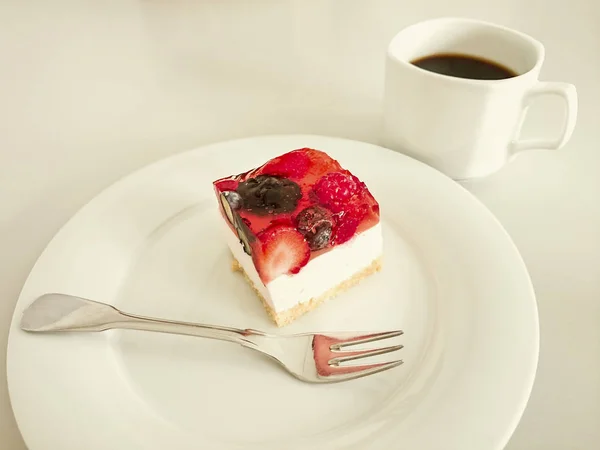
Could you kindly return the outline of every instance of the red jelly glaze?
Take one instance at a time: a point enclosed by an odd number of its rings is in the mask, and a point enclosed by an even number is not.
[[[260,175],[271,175],[286,178],[296,183],[301,189],[302,195],[293,211],[276,214],[258,215],[242,208],[236,211],[249,226],[250,231],[256,236],[271,226],[278,224],[293,224],[296,215],[309,206],[318,205],[333,211],[334,224],[330,239],[325,247],[310,252],[312,258],[350,240],[353,236],[366,230],[377,224],[380,216],[379,205],[363,182],[342,167],[339,163],[324,152],[308,148],[302,148],[285,153],[257,168],[239,175],[218,179],[213,184],[217,197],[224,191],[235,190],[240,183]],[[252,253],[257,267],[261,266],[256,259],[266,257],[261,248],[256,248]],[[258,272],[264,283],[270,281],[269,275]],[[252,246],[263,246],[259,239],[255,239]],[[290,269],[290,273],[297,272],[298,268]],[[225,214],[221,206],[221,212],[227,221]]]

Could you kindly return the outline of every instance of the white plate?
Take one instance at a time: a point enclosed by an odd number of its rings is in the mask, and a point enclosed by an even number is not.
[[[20,429],[30,450],[337,449],[500,449],[506,444],[524,409],[533,384],[538,356],[538,319],[534,294],[525,266],[509,237],[489,211],[457,184],[432,169],[398,153],[363,143],[315,136],[270,136],[216,144],[166,159],[121,180],[90,202],[58,233],[37,262],[20,296],[11,328],[8,352],[8,379],[12,403]],[[381,205],[384,228],[384,270],[286,328],[286,332],[330,329],[404,328],[403,366],[375,376],[336,385],[303,385],[257,354],[229,343],[132,331],[114,331],[96,334],[38,335],[24,333],[17,327],[22,310],[36,297],[47,292],[63,292],[108,302],[133,313],[275,331],[257,299],[239,275],[230,272],[230,256],[217,226],[219,219],[211,184],[218,177],[247,170],[284,151],[306,146],[324,149],[366,182]]]

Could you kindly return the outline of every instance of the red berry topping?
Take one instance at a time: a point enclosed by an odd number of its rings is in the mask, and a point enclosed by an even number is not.
[[[267,283],[280,275],[297,273],[308,261],[312,252],[320,251],[350,241],[359,230],[367,229],[379,221],[379,206],[363,182],[340,166],[339,162],[322,151],[308,148],[302,148],[290,151],[267,162],[262,166],[239,175],[220,179],[214,183],[225,213],[248,254],[252,256],[254,263],[263,282]]]
[[[310,249],[308,244],[303,235],[293,227],[284,225],[277,224],[270,227],[258,234],[257,238],[259,242],[258,249],[260,251],[253,252],[253,258],[257,269],[262,281],[266,283],[283,274],[294,274],[299,272],[301,268],[307,264],[310,257]]]
[[[301,178],[306,174],[311,164],[311,161],[308,155],[302,150],[294,150],[271,160],[263,166],[260,170],[261,173],[267,175],[275,175],[292,178]]]
[[[336,229],[334,240],[336,245],[342,244],[350,240],[355,234],[359,224],[359,221],[353,217],[349,217],[339,223]]]
[[[225,179],[215,182],[216,189],[217,188],[220,192],[229,191],[235,191],[237,188],[239,183],[237,180],[231,179]]]
[[[346,209],[336,216],[337,220],[337,225],[334,231],[333,242],[336,245],[342,244],[350,240],[355,234],[360,223],[366,216],[368,214],[369,206],[365,204],[347,204]]]
[[[318,250],[326,247],[329,243],[332,236],[334,221],[333,214],[329,210],[317,205],[313,205],[304,209],[296,216],[295,221],[297,229],[305,236],[311,250]]]
[[[332,158],[324,152],[317,150],[308,148],[300,149],[311,161],[311,173],[318,175],[328,172],[332,172],[341,171],[342,169],[338,162]]]
[[[333,211],[336,212],[342,211],[344,204],[350,200],[357,192],[360,186],[357,182],[354,176],[339,172],[335,172],[322,176],[314,187],[314,192],[319,202]]]

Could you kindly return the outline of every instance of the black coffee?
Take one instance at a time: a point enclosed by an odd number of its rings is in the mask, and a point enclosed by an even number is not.
[[[483,58],[459,54],[437,54],[413,60],[412,64],[422,69],[440,74],[456,77],[469,79],[492,80],[498,80],[505,79],[517,76],[516,72],[498,63]]]

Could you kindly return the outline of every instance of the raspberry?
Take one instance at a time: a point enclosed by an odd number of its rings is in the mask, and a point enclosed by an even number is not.
[[[337,245],[342,244],[350,240],[355,234],[359,224],[359,221],[354,217],[350,216],[341,221],[338,225],[335,231],[334,242]]]
[[[323,175],[315,185],[313,189],[316,196],[319,202],[330,209],[334,212],[339,212],[343,210],[344,204],[350,200],[358,191],[361,186],[357,182],[355,177],[341,172],[336,172]]]
[[[333,243],[336,245],[342,244],[350,240],[355,234],[360,223],[366,216],[368,214],[369,206],[365,204],[346,204],[346,209],[336,216],[337,225],[334,231]]]
[[[306,174],[310,166],[311,162],[310,158],[301,150],[294,150],[271,160],[262,167],[260,171],[262,174],[269,175],[275,175],[292,178],[301,178]]]

